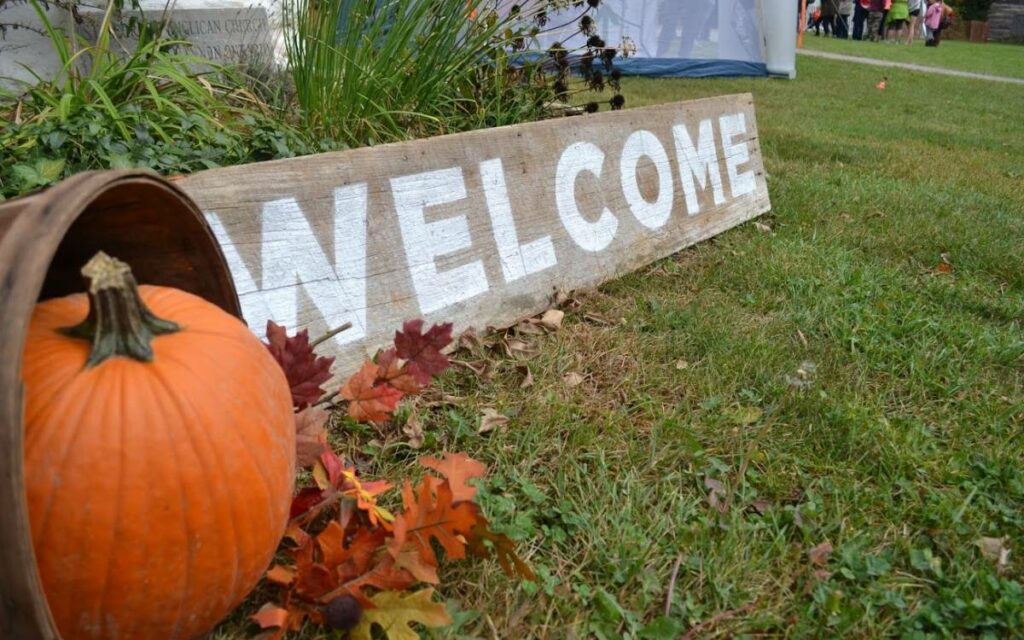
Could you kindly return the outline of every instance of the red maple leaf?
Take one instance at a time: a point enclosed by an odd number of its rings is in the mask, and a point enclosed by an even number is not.
[[[366,361],[360,371],[355,374],[345,383],[340,392],[341,397],[349,402],[348,407],[348,413],[356,421],[380,423],[386,421],[396,407],[398,402],[406,394],[386,383],[380,383],[378,376],[380,367],[372,361]]]
[[[452,342],[452,323],[446,323],[432,326],[426,333],[422,333],[423,319],[418,319],[405,322],[401,331],[396,331],[395,342],[397,356],[408,362],[408,369],[414,380],[421,385],[429,384],[432,378],[447,369],[450,364],[448,358],[440,352]]]
[[[266,334],[268,342],[266,345],[271,354],[280,365],[285,374],[292,393],[293,405],[300,410],[319,401],[325,392],[321,385],[332,377],[329,370],[335,359],[334,357],[318,357],[310,346],[307,330],[302,330],[292,337],[288,337],[286,329],[268,320]]]

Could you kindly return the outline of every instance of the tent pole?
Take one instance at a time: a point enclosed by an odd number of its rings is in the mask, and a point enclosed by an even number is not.
[[[803,38],[806,22],[807,0],[801,0],[800,5],[800,12],[797,41],[797,48],[802,50]]]

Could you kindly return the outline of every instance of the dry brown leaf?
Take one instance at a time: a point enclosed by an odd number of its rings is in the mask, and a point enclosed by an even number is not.
[[[762,232],[767,233],[772,233],[772,229],[769,225],[759,222],[754,223],[755,228]]]
[[[486,361],[469,361],[453,360],[452,363],[463,366],[482,378],[487,378],[489,373],[489,363]]]
[[[457,349],[465,349],[470,350],[481,347],[483,343],[473,328],[469,328],[460,334],[457,340],[453,341],[453,345],[457,345]]]
[[[558,289],[552,297],[552,302],[554,306],[569,309],[577,309],[582,306],[582,302],[577,298],[575,297],[573,292],[567,292]]]
[[[709,490],[708,499],[710,506],[723,514],[728,513],[728,506],[727,493],[723,484],[717,480],[706,476],[704,480],[705,487]]]
[[[528,356],[534,355],[538,352],[538,348],[524,341],[516,339],[511,339],[506,342],[505,345],[509,356],[523,355]]]
[[[1006,546],[1007,538],[982,537],[974,542],[979,548],[983,556],[996,564],[997,572],[1001,574],[1005,571],[1009,564],[1010,550]]]
[[[690,364],[685,360],[680,360],[676,362],[675,367],[678,370],[684,370],[689,368]]]
[[[583,315],[583,319],[594,324],[603,325],[610,325],[614,323],[607,318],[599,314],[593,313],[588,312]]]
[[[532,319],[523,320],[516,327],[516,333],[523,335],[544,335],[545,331],[538,320],[530,318]]]
[[[830,541],[826,540],[807,551],[809,560],[814,564],[821,567],[826,566],[833,551],[833,547]]]
[[[480,425],[478,432],[480,434],[485,434],[504,426],[509,422],[509,418],[500,414],[494,408],[484,408],[482,413]]]
[[[520,384],[520,388],[523,389],[533,386],[534,380],[532,373],[527,365],[520,365],[515,368],[519,374],[523,376],[522,382]]]
[[[562,378],[563,382],[569,387],[575,387],[580,385],[585,381],[585,377],[577,372],[571,372],[566,374]]]
[[[541,317],[539,321],[541,326],[550,331],[556,331],[561,327],[565,314],[563,311],[556,309],[548,309]]]
[[[413,411],[402,429],[403,433],[408,437],[408,443],[412,449],[417,449],[421,448],[424,442],[424,434],[421,422],[417,411]]]
[[[295,415],[296,437],[296,467],[306,467],[315,464],[323,451],[327,449],[326,425],[330,417],[329,412],[318,406],[312,406],[304,409]]]

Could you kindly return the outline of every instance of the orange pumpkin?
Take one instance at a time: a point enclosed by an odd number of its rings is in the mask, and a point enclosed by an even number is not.
[[[190,639],[209,630],[252,590],[272,559],[287,522],[294,477],[294,417],[286,376],[262,344],[239,320],[198,297],[175,289],[136,285],[126,264],[99,253],[82,271],[91,281],[90,292],[42,302],[33,313],[24,354],[25,412],[25,474],[33,542],[48,604],[64,639]]]

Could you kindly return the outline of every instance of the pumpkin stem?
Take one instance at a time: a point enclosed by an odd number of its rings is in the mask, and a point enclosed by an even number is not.
[[[123,356],[144,362],[152,361],[153,355],[151,344],[154,337],[179,331],[180,325],[156,317],[141,299],[136,282],[127,264],[100,251],[88,261],[80,272],[89,282],[88,294],[90,305],[88,314],[83,322],[75,326],[61,329],[66,335],[89,340],[92,345],[86,367],[96,366],[111,357]]]

